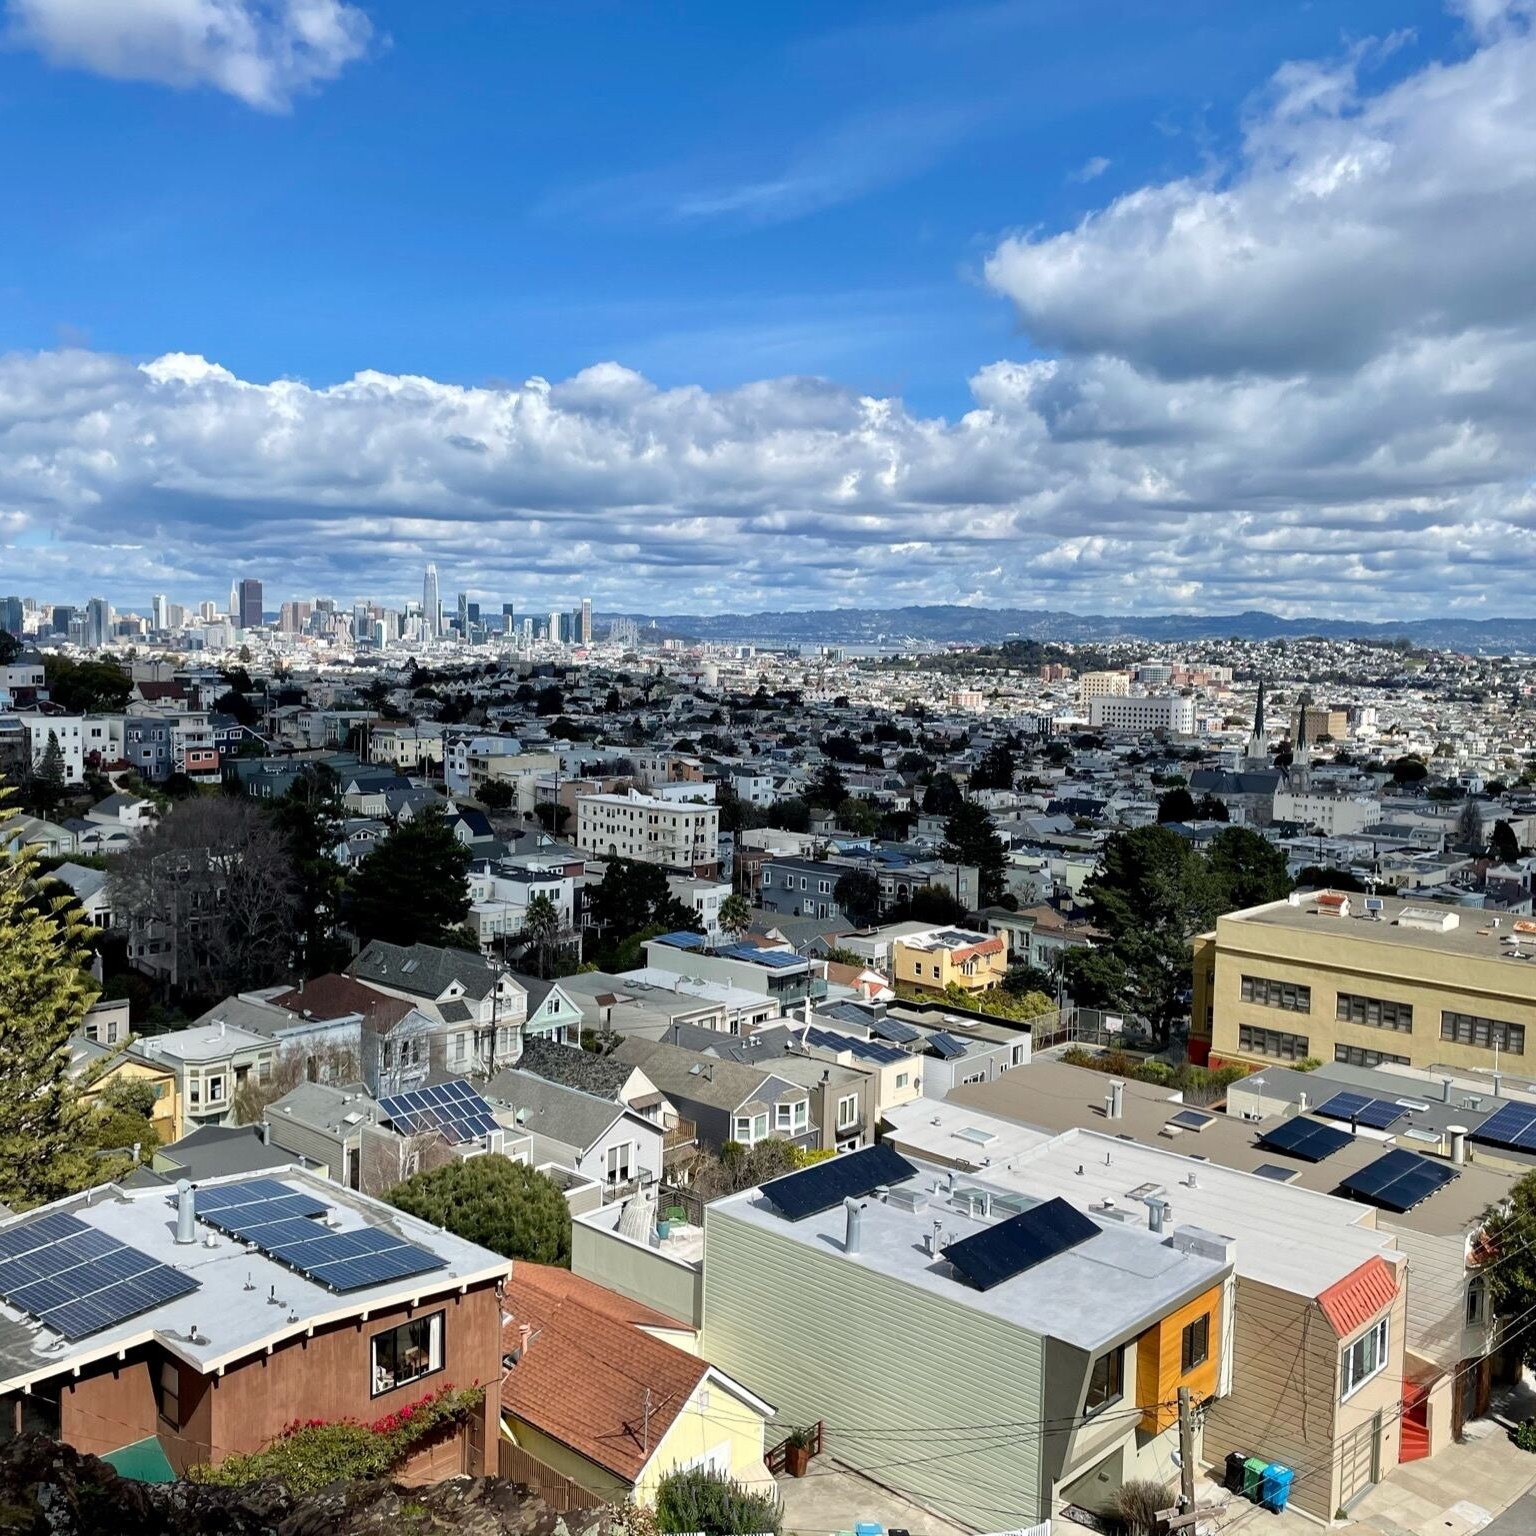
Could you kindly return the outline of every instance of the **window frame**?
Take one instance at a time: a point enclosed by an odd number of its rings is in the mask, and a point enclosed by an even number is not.
[[[1211,1313],[1206,1312],[1186,1323],[1181,1330],[1181,1375],[1186,1375],[1206,1364],[1210,1358],[1210,1331]]]
[[[1124,1394],[1124,1360],[1126,1345],[1121,1345],[1104,1352],[1091,1362],[1087,1386],[1085,1391],[1083,1416],[1086,1421],[1123,1400]],[[1105,1379],[1101,1396],[1095,1401],[1096,1382],[1101,1366],[1105,1367]]]
[[[837,1104],[837,1120],[836,1127],[839,1131],[857,1127],[859,1123],[859,1097],[857,1093],[839,1096]],[[845,1118],[844,1107],[849,1107],[851,1113]]]
[[[446,1367],[446,1309],[439,1309],[379,1330],[369,1337],[369,1356],[370,1398],[375,1399],[439,1373]],[[379,1386],[378,1350],[381,1341],[423,1324],[428,1328],[428,1368],[416,1374],[397,1378],[387,1386]],[[435,1345],[436,1361],[431,1363]]]
[[[1389,1317],[1384,1316],[1341,1349],[1339,1367],[1341,1386],[1339,1401],[1344,1402],[1353,1396],[1365,1385],[1381,1373],[1386,1367],[1390,1340]],[[1355,1351],[1368,1344],[1374,1345],[1375,1361],[1363,1374],[1355,1376],[1351,1364]]]

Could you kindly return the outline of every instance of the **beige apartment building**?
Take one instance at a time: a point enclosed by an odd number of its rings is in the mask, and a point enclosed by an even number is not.
[[[585,795],[577,797],[576,847],[594,857],[621,857],[690,871],[697,876],[711,879],[719,873],[719,807],[713,803],[654,798],[632,789],[624,793]]]
[[[1213,932],[1196,938],[1190,1053],[1192,1060],[1293,1063],[1308,1060],[1368,1067],[1389,1064],[1530,1076],[1536,1056],[1536,923],[1478,909],[1334,892],[1317,892],[1222,916]]]
[[[1128,695],[1130,687],[1129,674],[1123,671],[1084,672],[1079,679],[1079,701],[1084,704],[1096,698]]]

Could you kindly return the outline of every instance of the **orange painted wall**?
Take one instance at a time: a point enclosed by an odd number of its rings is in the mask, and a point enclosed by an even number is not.
[[[1148,1433],[1159,1433],[1177,1421],[1176,1397],[1180,1387],[1189,1387],[1196,1403],[1213,1395],[1218,1384],[1222,1330],[1221,1319],[1221,1287],[1217,1285],[1169,1315],[1139,1337],[1137,1344],[1137,1400],[1144,1413],[1139,1426]],[[1207,1359],[1186,1374],[1181,1371],[1183,1329],[1204,1314],[1209,1314]]]

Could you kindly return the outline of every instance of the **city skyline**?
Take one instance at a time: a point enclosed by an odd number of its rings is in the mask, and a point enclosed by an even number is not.
[[[271,592],[411,593],[428,558],[489,601],[508,591],[532,612],[589,589],[615,610],[728,610],[944,602],[1122,613],[1263,608],[1287,615],[1530,614],[1536,319],[1528,252],[1536,224],[1536,40],[1526,0],[1360,0],[1344,38],[1326,8],[1193,1],[1177,27],[1104,0],[1095,26],[1051,5],[850,7],[834,27],[814,12],[606,21],[597,30],[480,16],[448,38],[400,0],[315,0],[332,24],[326,49],[296,47],[285,11],[242,33],[178,45],[142,0],[121,0],[107,25],[82,34],[60,0],[25,0],[0,79],[42,150],[4,173],[19,232],[5,258],[12,313],[0,359],[0,566],[10,589],[107,593],[117,602],[217,592],[232,566],[260,568]],[[481,197],[449,146],[468,135],[492,152],[516,129],[509,184]],[[407,99],[441,124],[425,143],[395,139]],[[694,61],[659,105],[651,66],[678,54]],[[576,81],[608,82],[592,121],[572,118]],[[356,229],[410,228],[411,237],[360,253]],[[55,216],[60,185],[74,185],[93,222]],[[518,59],[519,110],[490,87]],[[259,223],[222,189],[258,187]],[[386,194],[365,171],[383,157],[398,167]],[[118,251],[107,283],[96,250]]]

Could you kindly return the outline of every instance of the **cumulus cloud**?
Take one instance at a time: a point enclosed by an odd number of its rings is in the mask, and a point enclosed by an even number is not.
[[[666,388],[616,361],[565,378],[486,388],[370,371],[330,386],[245,379],[206,358],[172,353],[145,364],[82,350],[0,358],[0,560],[41,593],[79,596],[92,584],[125,604],[156,590],[218,597],[234,573],[262,574],[274,595],[409,596],[432,558],[448,587],[538,607],[590,592],[601,606],[641,611],[971,601],[1123,612],[1246,607],[1361,618],[1441,611],[1526,614],[1536,553],[1536,271],[1525,257],[1536,237],[1536,62],[1525,5],[1464,2],[1470,51],[1369,91],[1370,50],[1283,69],[1251,105],[1239,162],[1200,181],[1157,183],[1114,200],[1070,231],[1013,236],[996,247],[987,277],[1019,307],[1033,354],[979,368],[958,419],[935,418],[822,378],[776,377],[730,389]]]
[[[366,52],[373,32],[365,12],[344,0],[8,0],[12,36],[56,64],[80,68],[115,79],[146,81],[180,87],[211,86],[261,110],[283,111],[295,96],[331,79]]]

